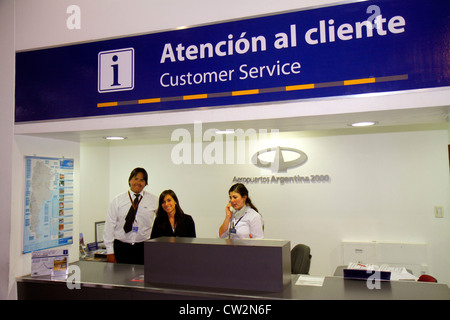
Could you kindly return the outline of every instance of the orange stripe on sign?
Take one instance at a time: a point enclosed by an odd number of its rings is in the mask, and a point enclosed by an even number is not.
[[[375,83],[375,78],[364,78],[362,79],[346,80],[344,81],[344,85],[351,85],[362,84],[371,83]]]
[[[183,96],[183,100],[188,100],[203,99],[207,98],[207,94],[199,94],[195,95],[189,95]]]
[[[161,99],[160,98],[153,98],[149,99],[142,99],[138,100],[138,104],[156,103],[161,102]]]
[[[286,91],[292,91],[299,90],[312,89],[314,88],[314,84],[304,84],[302,85],[298,85],[286,86]]]
[[[259,90],[258,89],[254,89],[252,90],[248,90],[234,91],[232,92],[232,96],[238,96],[245,95],[258,94],[259,92]]]
[[[118,104],[118,102],[108,102],[104,103],[98,103],[97,106],[98,108],[107,107],[117,106]]]

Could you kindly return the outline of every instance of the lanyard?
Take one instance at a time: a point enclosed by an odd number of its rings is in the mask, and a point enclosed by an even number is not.
[[[131,204],[131,205],[135,211],[135,216],[137,212],[137,209],[143,197],[143,196],[140,197],[138,202],[135,204],[131,197],[130,193],[128,192],[129,197]]]
[[[244,215],[242,215],[238,221],[234,224],[234,227],[238,226],[237,225],[245,215],[247,212],[245,212]]]
[[[247,209],[244,214],[240,217],[236,223],[235,224],[232,220],[231,222],[229,232],[229,236],[228,234],[229,239],[231,238],[231,234],[236,234],[236,227],[237,225],[246,214],[247,213]]]

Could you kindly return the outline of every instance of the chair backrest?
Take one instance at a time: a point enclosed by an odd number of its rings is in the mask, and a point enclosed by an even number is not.
[[[311,261],[310,247],[306,245],[302,244],[297,244],[291,251],[291,273],[296,274],[309,274],[310,265]]]
[[[417,281],[426,282],[436,282],[436,283],[438,282],[437,279],[432,276],[426,274],[422,274],[418,279]]]

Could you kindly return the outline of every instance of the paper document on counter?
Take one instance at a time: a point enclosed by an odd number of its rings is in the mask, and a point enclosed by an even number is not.
[[[295,284],[297,285],[316,286],[322,286],[325,278],[326,277],[320,276],[302,275],[301,274]]]
[[[387,265],[381,265],[381,266],[369,264],[353,263],[349,263],[348,268],[349,269],[363,270],[386,271],[391,272],[391,275],[390,280],[413,280],[415,281],[419,278],[412,274],[407,271],[405,267],[391,267]]]

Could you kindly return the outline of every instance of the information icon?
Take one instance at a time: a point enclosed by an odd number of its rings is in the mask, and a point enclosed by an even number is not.
[[[134,48],[124,48],[115,50],[98,52],[98,92],[102,93],[119,91],[134,90]]]

